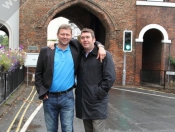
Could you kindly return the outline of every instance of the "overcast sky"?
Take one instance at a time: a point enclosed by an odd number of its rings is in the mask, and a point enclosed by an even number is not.
[[[5,35],[5,32],[4,32],[0,30],[0,35]]]
[[[56,18],[51,21],[48,26],[47,31],[47,38],[48,40],[53,39],[57,39],[57,36],[56,35],[58,27],[62,24],[67,24],[69,20],[65,18],[61,17],[57,18]],[[5,35],[5,33],[4,32],[0,30],[0,35]]]
[[[48,26],[48,30],[47,28],[48,36],[47,34],[48,39],[56,39],[57,38],[56,35],[58,27],[62,24],[66,24],[65,23],[67,24],[69,20],[65,18],[61,17],[57,18],[56,18],[51,21]],[[4,32],[0,30],[0,35],[4,35],[5,33]]]
[[[68,22],[69,20],[65,18],[61,17],[57,18],[56,18],[51,21],[48,26],[47,32],[48,34],[47,33],[47,38],[48,40],[53,39],[57,39],[56,32],[57,34],[58,27],[62,24],[68,24]]]

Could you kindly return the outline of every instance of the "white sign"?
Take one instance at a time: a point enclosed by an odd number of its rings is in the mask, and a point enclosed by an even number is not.
[[[166,74],[169,75],[175,75],[175,72],[170,71],[166,71]]]
[[[27,56],[24,66],[29,67],[36,67],[39,54],[40,53],[27,53],[26,52]]]

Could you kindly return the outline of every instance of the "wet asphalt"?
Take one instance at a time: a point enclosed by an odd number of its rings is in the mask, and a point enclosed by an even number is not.
[[[137,88],[127,88],[113,87],[109,93],[108,118],[106,121],[106,132],[175,132],[175,95],[161,92],[153,91]],[[43,113],[43,108],[38,109],[42,102],[39,100],[34,87],[32,86],[26,87],[25,85],[22,89],[18,94],[15,101],[11,101],[11,104],[7,102],[3,105],[0,108],[1,113],[4,111],[0,116],[0,132],[7,132],[5,131],[14,132],[22,132],[25,130],[27,132],[46,132]],[[74,132],[84,132],[84,128],[83,125],[82,120],[78,119],[75,116],[74,121]],[[24,129],[24,128],[28,122],[28,126]],[[7,107],[6,108],[5,112],[3,107]],[[14,93],[13,97],[18,93]],[[60,127],[58,132],[61,132]],[[34,117],[31,119],[32,115]]]

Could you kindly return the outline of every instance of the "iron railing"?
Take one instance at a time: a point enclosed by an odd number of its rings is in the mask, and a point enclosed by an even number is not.
[[[163,87],[164,89],[167,88],[174,88],[175,90],[175,75],[169,75],[165,73],[168,71],[164,70],[143,70],[143,68],[140,72],[140,77],[141,85],[146,84],[148,86],[154,86]]]
[[[15,91],[24,80],[24,67],[20,68],[19,68],[12,72],[0,72],[0,105],[6,100],[7,100],[10,95]]]
[[[164,71],[160,70],[144,70],[142,69],[140,73],[141,73],[141,77],[140,75],[141,79],[141,82],[146,82],[160,85],[164,84]]]

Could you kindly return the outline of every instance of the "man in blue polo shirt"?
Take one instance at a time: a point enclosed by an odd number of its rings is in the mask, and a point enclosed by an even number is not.
[[[43,104],[45,120],[47,131],[48,132],[58,132],[59,116],[60,118],[62,132],[73,132],[74,105],[74,99],[73,90],[75,79],[74,79],[76,74],[80,59],[82,50],[82,47],[77,40],[71,40],[72,36],[72,32],[71,28],[68,24],[64,24],[60,26],[58,30],[57,35],[59,42],[55,47],[53,51],[50,47],[45,47],[41,49],[38,60],[35,75],[35,81],[36,89],[39,95],[39,99],[43,99]],[[99,48],[102,46],[98,45],[99,49],[100,52],[101,50],[102,56],[106,53],[104,49],[105,48]]]

